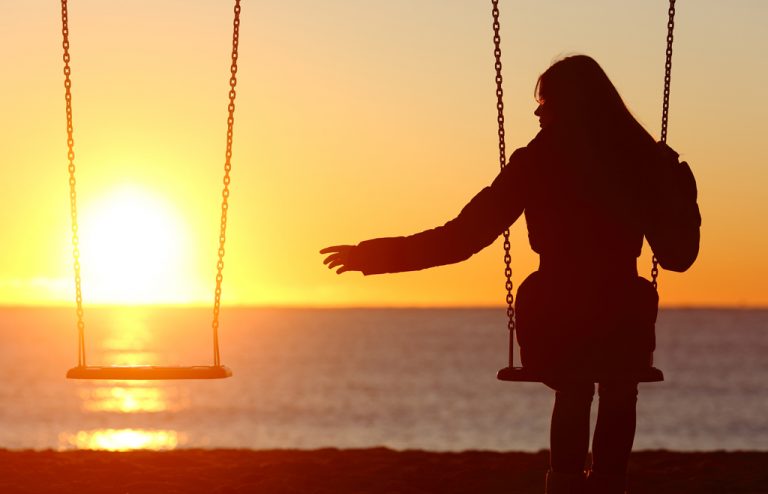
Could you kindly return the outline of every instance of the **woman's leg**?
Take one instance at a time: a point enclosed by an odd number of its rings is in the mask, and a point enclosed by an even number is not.
[[[627,467],[634,439],[636,419],[637,383],[600,383],[599,388],[599,397],[598,416],[593,441],[592,465],[587,482],[587,492],[591,494],[624,494],[626,490],[626,479]]]
[[[636,426],[637,383],[600,383],[599,388],[599,399],[598,414],[593,441],[593,458],[592,471],[601,474],[626,476],[627,467],[633,444]]]
[[[590,428],[590,411],[594,390],[594,383],[583,383],[559,383],[549,386],[556,390],[555,402],[552,417],[550,436],[550,470],[555,473],[570,474],[583,474],[589,446]]]

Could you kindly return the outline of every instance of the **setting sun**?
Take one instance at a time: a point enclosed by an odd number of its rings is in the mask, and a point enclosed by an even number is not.
[[[189,259],[194,256],[185,221],[161,197],[140,186],[124,185],[109,191],[94,203],[85,205],[81,214],[80,230],[81,259],[84,296],[87,301],[98,303],[163,303],[182,302],[189,298],[194,287],[190,285],[185,269]]]

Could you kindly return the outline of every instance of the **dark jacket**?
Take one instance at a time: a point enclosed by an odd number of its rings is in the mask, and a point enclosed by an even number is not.
[[[463,261],[489,245],[525,212],[531,246],[541,257],[542,268],[559,272],[582,272],[586,275],[612,272],[633,273],[632,265],[640,253],[643,241],[644,197],[649,197],[649,171],[634,160],[623,159],[609,150],[601,156],[578,136],[553,129],[541,131],[526,147],[516,150],[492,184],[479,192],[462,210],[458,216],[440,227],[403,237],[380,238],[364,241],[353,252],[351,264],[367,275],[415,270]]]
[[[647,365],[655,344],[653,334],[658,298],[650,283],[637,276],[636,260],[642,248],[649,207],[657,193],[652,177],[660,165],[657,148],[652,141],[635,146],[631,154],[619,143],[600,143],[585,134],[549,127],[541,131],[526,147],[516,150],[492,184],[479,192],[454,219],[439,227],[408,236],[367,240],[359,244],[352,254],[350,264],[367,275],[372,274],[416,270],[462,261],[489,245],[524,213],[532,249],[540,255],[539,271],[530,276],[519,288],[516,304],[518,335],[525,366],[564,369],[595,367],[602,369]]]

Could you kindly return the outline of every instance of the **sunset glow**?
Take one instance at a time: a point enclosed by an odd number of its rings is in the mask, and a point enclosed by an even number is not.
[[[89,293],[88,300],[97,303],[135,304],[140,303],[159,303],[182,300],[186,289],[187,277],[184,271],[193,246],[190,241],[183,221],[167,203],[144,188],[126,185],[108,191],[97,201],[88,205],[81,215],[80,228],[81,259],[83,284]]]
[[[232,177],[222,303],[226,305],[415,306],[502,306],[505,298],[501,241],[460,265],[389,276],[334,275],[322,265],[319,248],[381,236],[405,235],[437,226],[453,218],[498,173],[491,5],[463,2],[299,2],[243,3],[232,163]],[[72,96],[82,246],[83,292],[85,304],[211,304],[215,276],[232,41],[232,6],[227,2],[139,2],[126,4],[85,0],[70,5]],[[685,275],[662,271],[660,289],[662,306],[768,306],[765,218],[768,151],[761,141],[766,132],[768,71],[763,64],[768,3],[752,2],[732,6],[711,0],[678,4],[672,73],[669,142],[690,164],[697,177],[703,222],[700,258]],[[59,5],[35,0],[0,6],[0,55],[9,69],[0,83],[1,137],[0,195],[3,199],[3,254],[0,258],[0,303],[8,305],[72,305],[74,298],[70,237],[61,26]],[[538,131],[533,90],[537,77],[559,56],[576,53],[591,55],[604,67],[635,116],[654,135],[659,136],[667,20],[667,2],[532,1],[500,3],[507,151],[526,145]],[[523,220],[512,226],[512,268],[515,287],[537,266],[538,258],[531,253]],[[638,268],[647,277],[651,259],[646,246]]]
[[[79,431],[75,433],[62,433],[59,437],[59,450],[74,449],[118,451],[125,451],[142,449],[157,450],[172,450],[184,444],[185,436],[176,431],[169,430],[119,429],[100,429],[96,430]]]

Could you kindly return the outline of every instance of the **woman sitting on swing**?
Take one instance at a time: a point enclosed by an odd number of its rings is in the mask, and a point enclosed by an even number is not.
[[[547,478],[547,493],[624,493],[628,460],[635,437],[637,382],[609,378],[648,366],[655,343],[653,334],[659,298],[650,282],[638,276],[636,261],[641,252],[651,202],[656,192],[654,177],[671,150],[658,144],[631,114],[602,68],[591,57],[576,55],[557,61],[539,77],[535,93],[541,130],[527,146],[516,150],[492,184],[479,192],[456,217],[445,225],[409,236],[366,240],[357,245],[338,245],[322,249],[327,266],[339,272],[360,271],[366,275],[416,270],[463,261],[487,246],[524,213],[532,249],[540,255],[540,267],[519,287],[516,305],[518,336],[524,368],[541,369],[545,383],[556,391],[551,427],[550,469]],[[590,409],[595,389],[592,379],[574,380],[573,375],[599,375],[599,411],[592,446],[592,462],[587,476],[584,472],[589,447]]]

